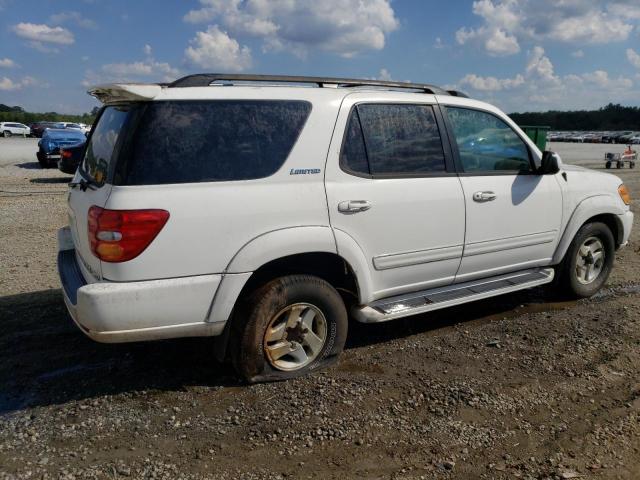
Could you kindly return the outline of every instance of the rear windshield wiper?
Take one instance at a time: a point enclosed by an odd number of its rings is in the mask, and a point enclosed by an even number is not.
[[[82,178],[77,182],[71,182],[67,185],[72,188],[79,187],[84,192],[88,189],[93,190],[97,190],[98,187],[99,189],[99,185],[93,180]]]

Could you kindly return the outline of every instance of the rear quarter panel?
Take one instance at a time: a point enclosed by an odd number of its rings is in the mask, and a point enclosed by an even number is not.
[[[298,227],[328,227],[329,223],[324,185],[324,170],[328,147],[341,100],[334,94],[318,92],[309,100],[309,94],[300,99],[312,102],[312,110],[302,131],[287,160],[275,174],[267,178],[244,181],[138,186],[114,186],[105,208],[114,209],[165,209],[171,213],[166,225],[149,247],[139,256],[131,261],[120,263],[102,262],[103,278],[113,281],[132,281],[230,272],[229,265],[235,255],[254,240],[270,232]],[[270,95],[266,97],[253,90],[240,97],[278,98]],[[277,252],[271,249],[264,252],[264,264]],[[291,174],[292,169],[314,170],[309,174]],[[336,248],[332,238],[326,237],[326,248]],[[253,255],[252,265],[258,265],[262,260]],[[247,263],[239,263],[237,269],[247,269]],[[283,91],[282,97],[296,99]]]

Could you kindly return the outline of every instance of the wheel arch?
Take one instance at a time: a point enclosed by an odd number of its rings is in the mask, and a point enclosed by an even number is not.
[[[369,279],[361,265],[355,264],[349,256],[338,253],[334,236],[330,227],[316,226],[296,227],[277,230],[260,235],[245,244],[233,257],[225,270],[223,281],[215,294],[207,319],[211,322],[223,322],[228,320],[238,300],[247,292],[259,284],[277,276],[289,274],[312,274],[324,279],[337,288],[354,296],[360,301],[364,295],[369,295]],[[346,252],[353,254],[353,250]]]
[[[624,228],[619,216],[625,212],[618,206],[613,203],[611,197],[607,195],[600,195],[587,198],[578,205],[571,216],[554,254],[552,261],[553,264],[559,264],[563,259],[572,241],[580,228],[587,223],[597,222],[601,222],[608,226],[611,231],[614,238],[616,249],[621,245],[624,234]]]

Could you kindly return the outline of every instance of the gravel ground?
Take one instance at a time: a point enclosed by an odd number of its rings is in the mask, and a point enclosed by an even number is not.
[[[35,161],[34,139],[0,139],[0,457],[0,479],[89,479],[146,478],[154,479],[389,478],[398,479],[469,478],[501,479],[640,478],[640,229],[635,229],[629,246],[618,253],[616,267],[605,290],[591,300],[548,304],[540,288],[382,325],[351,325],[348,347],[338,364],[327,371],[286,383],[246,386],[238,384],[229,370],[213,361],[209,339],[190,339],[152,343],[109,345],[92,343],[71,324],[62,301],[55,266],[55,230],[65,224],[65,184],[70,178],[55,170],[40,170]],[[551,144],[566,160],[601,169],[603,152],[622,146]],[[640,192],[640,170],[616,171],[635,192]]]

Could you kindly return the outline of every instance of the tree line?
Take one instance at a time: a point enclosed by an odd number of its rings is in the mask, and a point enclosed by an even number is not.
[[[629,130],[640,131],[640,107],[626,107],[619,104],[610,104],[597,110],[565,111],[532,112],[520,113],[513,113],[509,115],[518,125],[547,126],[554,130],[569,130],[620,131]]]
[[[13,122],[22,123],[27,125],[39,121],[66,122],[92,124],[98,111],[98,107],[94,107],[91,112],[85,113],[80,115],[62,114],[56,112],[36,113],[28,112],[19,106],[8,106],[0,103],[0,122]]]
[[[640,130],[640,107],[626,107],[619,104],[610,104],[597,110],[563,111],[513,113],[509,116],[519,125],[548,126],[555,130],[593,130],[597,131],[610,130]],[[20,106],[8,106],[0,103],[0,122],[16,122],[28,124],[38,121],[59,121],[92,124],[98,111],[98,107],[94,107],[91,112],[80,115],[60,114],[56,112],[37,113],[27,112]]]

